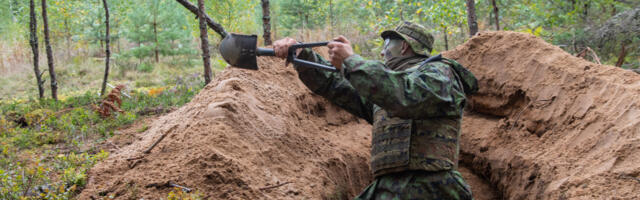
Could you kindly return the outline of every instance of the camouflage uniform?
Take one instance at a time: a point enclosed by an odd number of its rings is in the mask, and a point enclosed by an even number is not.
[[[471,199],[471,191],[457,170],[460,130],[463,109],[466,102],[466,94],[477,91],[477,85],[475,77],[454,60],[445,59],[435,62],[423,63],[431,49],[433,38],[423,27],[405,22],[394,31],[383,32],[383,37],[394,34],[405,39],[419,56],[393,58],[387,65],[378,61],[367,60],[357,55],[351,56],[344,61],[342,71],[338,73],[307,68],[297,67],[299,77],[310,90],[324,97],[355,115],[360,117],[373,124],[371,158],[371,167],[376,180],[365,189],[356,199]],[[304,49],[297,57],[317,63],[329,64],[325,59],[308,49]]]

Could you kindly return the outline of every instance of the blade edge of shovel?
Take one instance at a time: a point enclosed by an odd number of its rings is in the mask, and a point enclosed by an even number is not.
[[[258,70],[256,54],[257,46],[257,35],[243,35],[231,33],[229,34],[221,41],[219,49],[221,55],[226,62],[232,66],[245,69]]]

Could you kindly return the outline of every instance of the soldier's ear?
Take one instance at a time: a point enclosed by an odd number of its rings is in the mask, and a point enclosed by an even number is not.
[[[414,53],[411,47],[408,42],[407,42],[403,40],[402,44],[401,53],[403,55],[409,55],[410,53]]]

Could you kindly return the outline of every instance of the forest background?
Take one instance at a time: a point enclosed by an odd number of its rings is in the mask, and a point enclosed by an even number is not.
[[[49,32],[59,96],[57,101],[50,98],[49,75],[45,53],[41,0],[35,0],[39,59],[45,98],[39,99],[30,43],[30,0],[1,0],[0,7],[0,199],[14,199],[26,196],[43,195],[51,199],[73,198],[86,182],[86,170],[109,153],[103,150],[105,140],[113,135],[116,130],[151,116],[169,111],[189,101],[204,85],[198,17],[174,0],[107,0],[109,7],[111,66],[108,82],[112,86],[125,85],[126,95],[118,95],[120,111],[106,117],[93,108],[104,103],[99,93],[105,69],[105,10],[102,0],[46,0]],[[229,32],[260,35],[260,45],[264,45],[263,34],[265,25],[269,27],[272,41],[288,36],[304,42],[325,41],[339,35],[344,35],[351,40],[357,53],[371,59],[378,59],[382,44],[379,34],[405,20],[420,23],[429,29],[436,39],[433,54],[450,49],[470,38],[468,8],[470,0],[273,0],[269,1],[269,18],[263,16],[263,0],[210,0],[204,2],[206,14]],[[475,0],[475,17],[479,31],[505,30],[529,33],[538,36],[570,53],[595,62],[631,69],[640,68],[640,0]],[[221,36],[208,28],[211,62],[214,74],[227,66],[217,49]]]

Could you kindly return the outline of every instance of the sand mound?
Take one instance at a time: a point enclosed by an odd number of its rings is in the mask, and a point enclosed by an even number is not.
[[[471,109],[464,120],[461,146],[463,154],[462,163],[489,180],[506,199],[640,199],[640,81],[640,76],[632,72],[611,66],[599,65],[572,56],[559,48],[531,35],[509,32],[489,32],[478,35],[445,55],[458,61],[470,69],[479,78],[480,92],[471,99]]]
[[[299,81],[294,70],[278,59],[259,58],[261,68],[258,72],[227,67],[187,105],[152,122],[148,131],[134,134],[132,143],[120,149],[90,171],[88,184],[79,199],[106,196],[153,199],[164,198],[170,190],[166,183],[171,182],[197,190],[208,199],[344,199],[354,196],[372,180],[368,164],[371,126],[313,94]],[[472,97],[463,124],[463,135],[461,139],[461,171],[472,187],[476,199],[604,199],[609,198],[640,199],[640,110],[639,105],[640,75],[614,67],[599,65],[574,57],[534,36],[510,32],[490,32],[480,34],[454,50],[445,52],[445,56],[456,59],[471,70],[479,78],[480,92]],[[142,153],[164,135],[164,139],[148,154]]]
[[[353,197],[372,180],[368,165],[370,133],[370,126],[329,103],[320,97],[314,95],[300,82],[291,66],[286,67],[281,59],[260,58],[260,71],[254,71],[230,68],[217,75],[214,81],[205,87],[190,103],[152,123],[147,131],[139,134],[133,143],[112,154],[107,160],[96,165],[90,172],[87,187],[80,195],[80,199],[112,195],[119,198],[144,197],[148,199],[164,198],[171,189],[165,185],[168,181],[200,191],[209,199],[316,199],[322,197]],[[163,135],[167,136],[148,154],[142,153]],[[282,186],[269,189],[264,189],[276,185]]]

